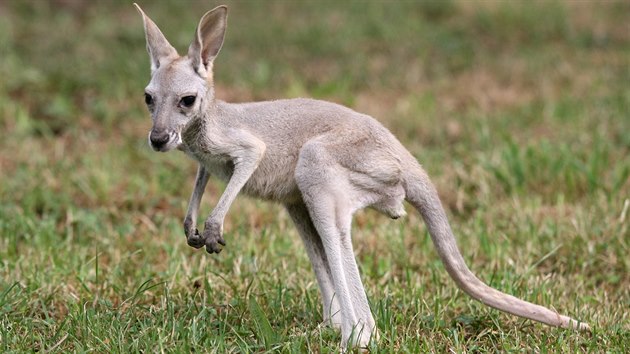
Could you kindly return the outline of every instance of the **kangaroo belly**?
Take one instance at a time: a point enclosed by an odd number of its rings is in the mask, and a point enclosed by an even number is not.
[[[259,198],[281,202],[290,202],[301,198],[296,184],[294,175],[295,167],[295,159],[287,155],[283,157],[279,156],[265,156],[243,188],[243,192],[248,195]]]

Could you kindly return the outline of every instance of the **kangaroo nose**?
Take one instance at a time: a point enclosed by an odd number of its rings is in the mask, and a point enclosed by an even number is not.
[[[149,138],[152,146],[155,150],[159,150],[167,144],[170,138],[169,134],[165,132],[161,132],[151,131],[150,136]]]

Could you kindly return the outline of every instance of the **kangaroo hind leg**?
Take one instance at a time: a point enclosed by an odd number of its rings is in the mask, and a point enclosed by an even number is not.
[[[339,302],[341,318],[342,346],[354,346],[367,347],[372,336],[376,331],[375,323],[370,310],[367,298],[353,253],[350,233],[352,214],[358,207],[352,203],[356,199],[352,192],[353,187],[343,169],[338,166],[322,144],[314,143],[306,146],[302,149],[296,170],[296,181],[300,190],[314,226],[320,236],[332,278],[335,295]]]
[[[341,328],[341,316],[338,299],[335,296],[335,292],[331,272],[322,241],[317,231],[314,226],[308,211],[303,202],[293,203],[285,206],[291,218],[294,223],[303,242],[317,279],[322,299],[323,307],[323,318],[325,323],[336,328]]]

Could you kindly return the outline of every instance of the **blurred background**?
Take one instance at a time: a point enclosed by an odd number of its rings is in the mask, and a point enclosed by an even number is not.
[[[307,96],[334,101],[375,117],[396,134],[432,175],[471,266],[503,289],[570,311],[605,327],[618,329],[580,344],[585,349],[605,342],[619,345],[628,335],[629,278],[628,243],[630,148],[630,3],[626,1],[461,1],[229,1],[228,36],[214,67],[217,97],[232,102]],[[218,257],[211,257],[186,247],[181,225],[197,166],[181,153],[157,154],[145,142],[151,123],[142,100],[150,72],[141,19],[129,1],[0,1],[0,325],[0,349],[46,349],[59,342],[57,350],[98,350],[153,348],[159,341],[138,345],[117,335],[138,318],[146,318],[147,331],[169,321],[167,301],[184,306],[192,296],[230,305],[213,309],[230,320],[250,350],[265,349],[272,340],[252,334],[262,321],[242,294],[250,290],[252,274],[257,274],[253,289],[284,289],[285,296],[256,298],[279,338],[290,338],[290,328],[307,319],[304,331],[314,330],[318,322],[304,314],[303,294],[319,312],[317,289],[297,237],[281,207],[239,198],[225,224],[229,247]],[[444,274],[416,214],[397,224],[369,211],[356,216],[355,244],[368,292],[378,306],[431,292],[436,304],[457,292]],[[425,319],[416,328],[431,327],[421,334],[444,348],[471,345],[496,349],[497,334],[483,332],[459,341],[448,332],[453,327],[471,330],[469,320],[435,325],[430,314],[448,321],[469,307],[480,309],[460,295],[458,302],[438,311],[432,302],[398,310],[412,314],[392,323],[392,329],[420,312]],[[221,3],[214,1],[138,1],[180,53],[186,53],[201,14]],[[223,187],[213,181],[206,190],[200,220],[209,213]],[[183,342],[170,337],[167,350],[190,350],[203,341],[187,331]],[[81,315],[107,328],[118,322],[120,332],[85,333]],[[238,338],[213,327],[205,332],[223,335],[225,348],[241,345]],[[500,320],[474,319],[484,328],[519,321],[503,316]],[[397,350],[405,347],[408,336],[390,337],[384,341]],[[315,348],[321,350],[339,339],[327,333]],[[200,313],[179,313],[184,325]],[[127,312],[120,310],[131,303],[147,305]],[[163,310],[166,320],[150,317]],[[400,284],[414,284],[413,289],[400,290]],[[123,315],[109,317],[113,308]],[[523,336],[522,342],[542,340]]]

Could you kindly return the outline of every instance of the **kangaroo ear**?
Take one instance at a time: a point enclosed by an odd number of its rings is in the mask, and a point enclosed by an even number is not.
[[[178,55],[176,51],[167,40],[155,23],[148,17],[135,2],[134,5],[140,14],[142,15],[144,26],[147,45],[147,50],[149,54],[151,62],[151,72],[153,72],[159,68],[161,64],[169,60],[175,59]]]
[[[188,57],[192,60],[194,68],[201,76],[207,76],[213,61],[218,54],[222,46],[224,39],[227,23],[227,6],[222,5],[206,13],[201,19],[196,30],[195,37],[189,48]]]

